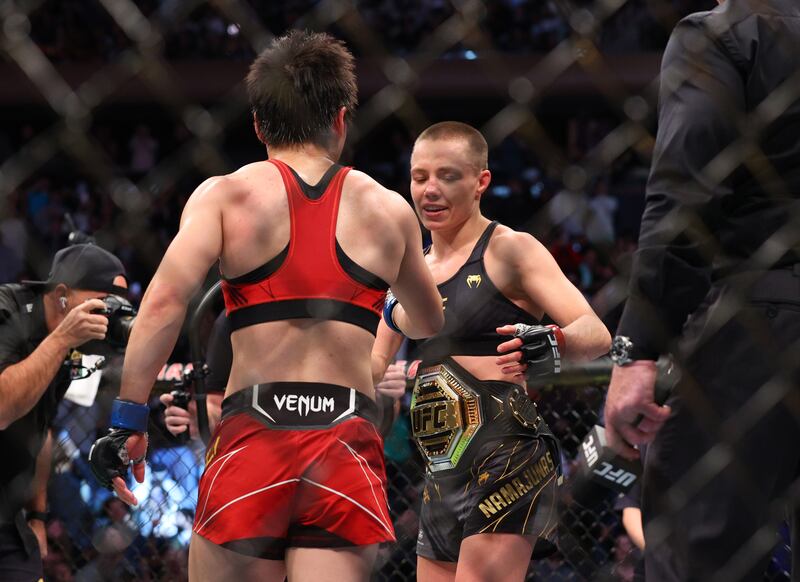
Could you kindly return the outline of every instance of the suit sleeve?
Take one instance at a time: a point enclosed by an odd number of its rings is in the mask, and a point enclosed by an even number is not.
[[[701,18],[690,17],[677,24],[663,56],[659,97],[658,130],[646,195],[646,202],[637,252],[634,257],[627,303],[617,333],[630,337],[635,345],[634,358],[653,359],[667,351],[688,317],[698,306],[708,291],[712,265],[720,253],[715,233],[724,216],[722,211],[734,196],[732,171],[739,165],[733,145],[739,135],[736,124],[745,111],[744,81],[727,49],[703,27]]]

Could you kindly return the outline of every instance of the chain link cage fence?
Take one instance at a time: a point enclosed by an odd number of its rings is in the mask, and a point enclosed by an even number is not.
[[[124,261],[131,277],[133,298],[139,299],[176,228],[185,199],[206,176],[226,173],[265,155],[254,134],[242,82],[250,60],[276,36],[293,27],[328,32],[344,40],[357,57],[360,100],[344,159],[398,192],[408,195],[408,160],[414,137],[432,122],[451,118],[475,124],[489,141],[492,184],[481,205],[487,216],[534,235],[546,245],[613,332],[625,299],[631,255],[636,245],[654,136],[660,57],[672,27],[687,13],[713,8],[709,0],[289,0],[282,2],[259,0],[1,0],[0,133],[1,282],[46,275],[53,252],[67,243],[66,215]],[[164,431],[159,406],[154,398],[148,480],[134,490],[143,502],[132,510],[98,487],[86,465],[89,446],[106,426],[110,404],[119,387],[119,362],[107,362],[95,400],[65,400],[55,423],[56,448],[49,490],[47,580],[186,580],[188,544],[204,450],[201,442],[177,443]],[[559,551],[531,564],[528,580],[631,580],[640,554],[626,537],[614,497],[586,507],[573,503],[567,486],[562,501]],[[399,541],[381,550],[373,575],[374,580],[415,580],[415,542],[423,466],[409,439],[408,402],[404,402],[386,441],[390,502]],[[539,408],[561,442],[568,478],[581,440],[600,418],[608,376],[602,374],[580,385],[541,387]],[[761,163],[753,138],[745,134],[707,167],[707,179],[719,182],[736,166]],[[774,552],[765,580],[788,580],[790,549],[785,522],[770,533]],[[800,81],[788,79],[766,117],[777,114],[800,96]],[[794,243],[800,222],[772,238],[774,257]],[[156,391],[170,390],[181,375],[180,366],[167,369]],[[188,361],[188,348],[183,338],[174,352],[173,362]]]

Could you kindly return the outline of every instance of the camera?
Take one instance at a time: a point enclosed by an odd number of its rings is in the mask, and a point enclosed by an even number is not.
[[[182,388],[178,388],[169,392],[173,397],[172,405],[188,411],[189,403],[192,399],[190,393]],[[173,439],[180,444],[185,444],[189,442],[190,438],[190,431],[188,428],[183,432],[173,436]]]
[[[117,295],[109,295],[102,299],[105,305],[105,310],[95,312],[106,315],[108,319],[108,330],[104,341],[113,348],[124,349],[127,345],[128,341],[135,319],[137,311],[130,302],[126,299]]]
[[[80,351],[87,354],[94,354],[108,357],[123,352],[127,345],[137,312],[131,303],[126,299],[117,295],[109,295],[101,299],[105,305],[104,309],[95,310],[91,313],[105,315],[108,319],[108,327],[105,339],[101,340],[91,340],[79,347]]]
[[[172,405],[183,409],[188,411],[188,406],[191,399],[191,394],[183,389],[176,389],[169,392],[173,397]]]

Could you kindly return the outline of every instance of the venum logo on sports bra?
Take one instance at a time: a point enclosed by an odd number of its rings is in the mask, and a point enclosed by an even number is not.
[[[482,278],[480,274],[473,274],[466,277],[466,284],[470,289],[479,287],[482,281]]]

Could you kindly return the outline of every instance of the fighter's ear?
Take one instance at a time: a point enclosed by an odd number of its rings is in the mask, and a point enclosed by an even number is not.
[[[337,113],[334,119],[333,126],[334,131],[339,135],[345,134],[347,127],[347,120],[346,122],[347,111],[346,107],[341,107]]]
[[[477,192],[479,196],[483,194],[486,190],[490,184],[491,180],[491,172],[487,169],[485,169],[480,171],[478,178],[478,185]]]
[[[267,145],[265,140],[255,111],[253,113],[253,124],[254,130],[259,140],[262,144]]]

